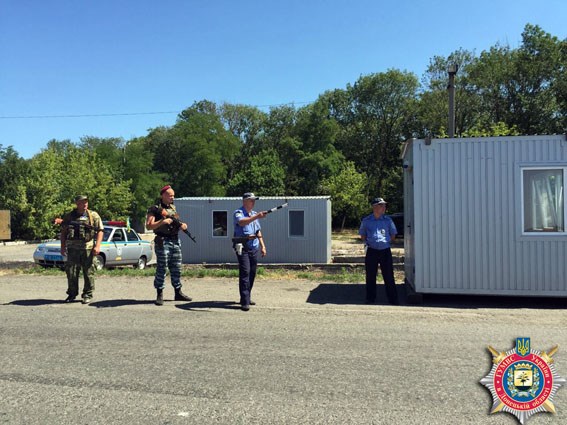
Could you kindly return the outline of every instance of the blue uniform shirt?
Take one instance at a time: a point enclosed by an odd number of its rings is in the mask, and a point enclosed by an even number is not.
[[[359,235],[366,236],[366,243],[370,248],[377,249],[383,249],[390,248],[390,239],[397,234],[397,230],[391,218],[387,215],[383,215],[378,219],[375,218],[374,214],[370,214],[362,219],[361,225],[359,231]]]
[[[242,219],[255,215],[256,213],[255,211],[247,212],[243,205],[242,207],[234,211],[233,217],[234,231],[234,237],[242,237],[250,235],[255,235],[261,228],[259,220],[255,220],[245,226],[241,226],[237,223]],[[250,250],[257,249],[259,248],[259,241],[257,238],[247,241],[246,248]]]

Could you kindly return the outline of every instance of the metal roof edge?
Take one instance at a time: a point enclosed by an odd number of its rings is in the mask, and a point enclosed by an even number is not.
[[[305,200],[314,199],[329,200],[331,197],[327,195],[321,196],[261,196],[261,195],[257,198],[260,200]],[[175,201],[185,200],[192,201],[219,201],[223,200],[234,201],[242,201],[242,197],[182,197],[178,198],[175,198]]]
[[[402,150],[400,155],[400,159],[404,159],[406,155],[407,151],[411,144],[412,144],[418,139],[414,138],[410,138],[406,140],[406,141],[402,143]]]
[[[567,135],[563,134],[536,134],[532,135],[506,135],[484,136],[471,137],[437,138],[426,138],[410,139],[404,143],[413,142],[422,142],[426,141],[443,142],[463,142],[490,141],[496,139],[501,139],[499,140],[508,139],[508,140],[513,139],[520,141],[521,140],[528,140],[536,138],[560,138],[567,139]]]

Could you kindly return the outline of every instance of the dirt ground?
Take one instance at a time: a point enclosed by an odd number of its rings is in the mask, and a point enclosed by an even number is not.
[[[361,260],[363,263],[364,251],[364,246],[358,234],[358,229],[348,229],[346,230],[332,233],[332,257],[362,257]],[[403,238],[397,238],[392,245],[392,251],[394,256],[403,258],[404,246],[404,242]]]

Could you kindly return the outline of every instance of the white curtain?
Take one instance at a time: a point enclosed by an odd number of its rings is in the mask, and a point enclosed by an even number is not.
[[[543,170],[524,170],[524,231],[529,232],[542,232],[546,231],[559,232],[564,232],[564,182],[562,169],[549,169]]]

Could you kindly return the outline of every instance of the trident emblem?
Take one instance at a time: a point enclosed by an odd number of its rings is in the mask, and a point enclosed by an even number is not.
[[[530,351],[530,338],[517,338],[516,341],[516,352],[522,356],[523,357],[525,357]]]

